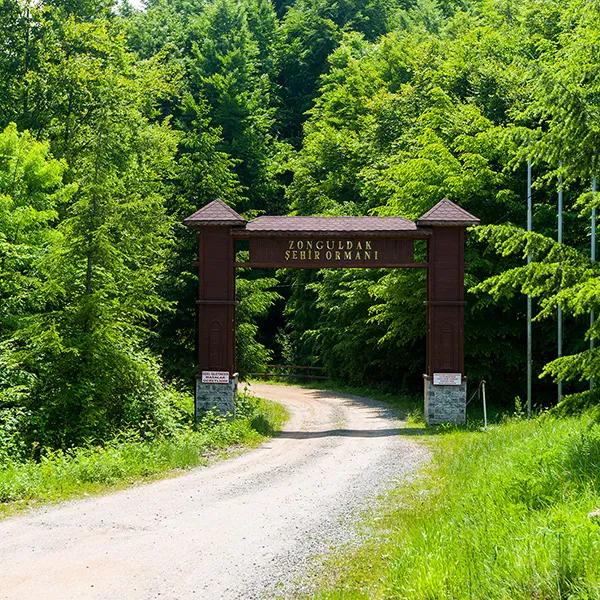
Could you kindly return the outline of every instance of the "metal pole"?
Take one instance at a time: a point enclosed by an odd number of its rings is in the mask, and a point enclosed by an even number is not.
[[[530,418],[532,412],[532,300],[531,295],[527,295],[527,413]],[[531,161],[528,161],[527,166],[527,231],[532,232],[532,168]],[[531,250],[527,256],[527,265],[529,266],[532,260]]]
[[[596,209],[594,205],[591,214],[591,261],[593,265],[596,261]],[[592,181],[592,202],[595,203],[596,185],[596,176],[593,176]],[[593,308],[590,313],[590,328],[593,327],[595,320],[595,314]],[[590,378],[590,390],[594,389],[594,379],[592,375]],[[594,349],[594,340],[592,336],[590,339],[590,351]]]
[[[561,245],[563,241],[563,189],[562,166],[562,160],[559,164],[558,197],[558,241]],[[562,357],[563,343],[563,318],[561,306],[558,306],[557,315],[557,352],[558,358]],[[558,402],[561,402],[562,398],[562,381],[558,380]]]
[[[483,402],[484,426],[484,429],[488,430],[487,429],[487,406],[486,401],[485,380],[482,380],[481,384],[482,388]]]

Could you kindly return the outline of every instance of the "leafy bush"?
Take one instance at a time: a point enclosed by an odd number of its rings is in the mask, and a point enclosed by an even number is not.
[[[25,428],[30,415],[24,408],[20,407],[0,408],[0,465],[12,458],[17,460],[26,456],[27,446],[23,437],[22,432]]]
[[[154,476],[173,469],[186,469],[206,462],[208,456],[216,451],[237,445],[251,445],[259,442],[268,434],[278,430],[285,418],[285,410],[281,407],[263,400],[244,396],[242,400],[243,410],[234,418],[226,418],[209,413],[195,428],[180,423],[169,436],[162,435],[149,439],[143,439],[137,431],[122,432],[104,445],[93,444],[69,450],[44,450],[38,462],[32,460],[20,461],[0,456],[0,512],[11,510],[16,506],[29,501],[50,501],[69,497]],[[190,399],[177,395],[172,396],[176,402],[189,404]]]

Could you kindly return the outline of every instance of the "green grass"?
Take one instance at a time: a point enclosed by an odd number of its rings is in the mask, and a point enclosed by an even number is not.
[[[233,448],[249,447],[256,445],[279,430],[287,418],[287,412],[281,405],[261,399],[251,398],[246,400],[243,417],[230,420],[212,417],[207,419],[195,430],[184,426],[173,436],[146,441],[132,440],[121,437],[103,445],[76,449],[65,452],[46,452],[40,462],[6,462],[0,465],[0,517],[39,503],[52,502],[69,498],[121,488],[136,482],[152,479],[203,464]]]
[[[562,419],[515,420],[491,427],[487,432],[454,431],[425,438],[433,453],[432,465],[415,483],[401,487],[382,500],[382,509],[365,524],[370,535],[359,551],[352,551],[331,565],[331,578],[314,597],[324,599],[376,598],[421,599],[549,600],[554,599],[589,600],[600,598],[600,518],[589,514],[600,507],[600,425],[587,417]]]

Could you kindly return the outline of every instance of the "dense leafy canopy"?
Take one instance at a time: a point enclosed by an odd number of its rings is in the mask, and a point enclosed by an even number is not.
[[[249,217],[259,214],[379,214],[417,217],[446,195],[487,223],[468,242],[467,373],[473,382],[484,376],[506,402],[524,391],[524,300],[516,291],[532,294],[537,300],[535,372],[573,382],[568,392],[582,392],[600,368],[599,350],[585,350],[600,334],[599,325],[589,329],[589,314],[600,303],[596,269],[589,261],[589,212],[599,199],[590,193],[600,135],[599,73],[600,5],[593,0],[148,0],[143,10],[105,0],[0,1],[0,428],[16,453],[42,446],[68,446],[130,428],[148,432],[169,431],[171,386],[189,388],[194,371],[195,241],[180,223],[185,216],[218,196]],[[345,270],[322,272],[239,273],[238,355],[243,372],[261,371],[270,359],[323,366],[329,374],[358,382],[383,381],[417,391],[424,357],[424,273]],[[534,164],[535,235],[525,234],[525,163]],[[560,175],[566,194],[565,245],[556,245],[555,189]],[[566,314],[566,356],[554,362],[554,318],[558,304]],[[551,385],[548,377],[535,387],[540,402]],[[531,252],[535,260],[527,267],[523,257]]]

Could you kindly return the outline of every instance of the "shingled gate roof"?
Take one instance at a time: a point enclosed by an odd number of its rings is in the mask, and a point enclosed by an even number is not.
[[[416,231],[416,226],[414,222],[400,217],[343,216],[261,216],[249,222],[246,227],[246,231],[251,232],[277,233],[282,232],[315,233],[362,233],[408,231]]]
[[[417,228],[423,226],[427,227],[435,225],[448,226],[466,226],[479,224],[479,219],[446,198],[438,203],[415,222],[399,217],[349,216],[261,216],[247,223],[245,219],[221,200],[215,200],[197,211],[184,220],[184,224],[191,228],[206,225],[246,226],[243,231],[256,234],[263,233],[275,234],[298,233],[310,233],[314,234],[325,233],[339,234],[348,233],[366,233],[383,234],[397,232],[417,232]],[[427,229],[420,232],[426,235]]]
[[[445,197],[431,209],[419,218],[415,223],[419,226],[444,225],[453,225],[466,226],[479,224],[479,219]]]
[[[184,220],[184,224],[189,227],[204,225],[244,225],[247,221],[234,210],[218,198],[206,205]]]

